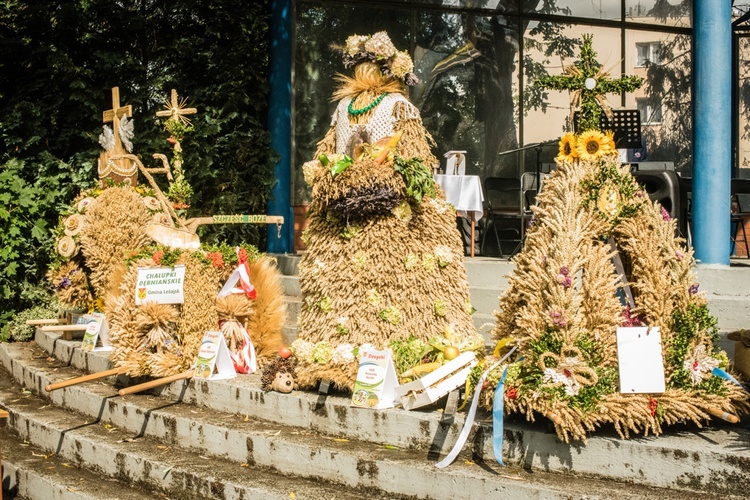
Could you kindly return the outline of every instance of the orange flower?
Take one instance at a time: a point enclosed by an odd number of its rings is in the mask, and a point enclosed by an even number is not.
[[[162,259],[164,255],[164,253],[162,250],[158,250],[153,254],[152,258],[153,262],[157,265],[160,265]]]
[[[211,252],[206,254],[206,258],[212,261],[214,267],[218,268],[222,268],[224,265],[222,254],[218,252]]]

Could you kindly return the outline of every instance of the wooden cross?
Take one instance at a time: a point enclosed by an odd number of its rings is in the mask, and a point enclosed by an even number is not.
[[[188,126],[190,123],[189,119],[183,115],[193,114],[197,113],[197,108],[186,108],[184,107],[186,100],[178,101],[178,97],[176,89],[171,89],[171,98],[168,102],[165,98],[166,105],[165,110],[156,112],[156,116],[161,117],[169,117],[169,119],[178,120]]]
[[[114,154],[123,154],[123,149],[119,134],[120,120],[123,116],[132,117],[132,105],[120,106],[119,86],[112,89],[112,109],[103,112],[103,122],[105,123],[112,122],[113,133],[114,137]]]
[[[637,76],[630,76],[624,75],[618,79],[611,79],[608,72],[604,70],[601,64],[596,61],[596,53],[592,47],[592,34],[583,34],[580,55],[580,59],[574,64],[566,67],[564,75],[556,76],[546,76],[538,79],[535,83],[540,88],[571,91],[571,125],[574,111],[580,106],[581,114],[579,124],[579,132],[599,128],[599,121],[602,109],[611,121],[612,111],[606,100],[605,94],[614,94],[634,91],[642,85],[643,79]]]

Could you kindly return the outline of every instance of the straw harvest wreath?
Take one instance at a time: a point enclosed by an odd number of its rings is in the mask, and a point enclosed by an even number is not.
[[[626,167],[621,166],[611,135],[594,130],[566,135],[561,142],[557,170],[545,181],[523,251],[515,258],[515,269],[501,298],[494,335],[499,344],[518,345],[517,359],[508,366],[504,395],[506,412],[523,414],[529,421],[543,415],[553,421],[561,440],[585,440],[588,433],[608,423],[621,435],[661,433],[664,426],[686,421],[700,425],[711,416],[742,416],[750,410],[747,393],[731,374],[727,354],[717,347],[718,335],[715,318],[708,311],[706,298],[699,293],[693,270],[695,260],[682,239],[676,236],[676,222],[657,202],[652,203]],[[667,390],[657,394],[622,394],[618,381],[617,330],[619,326],[659,326]],[[634,300],[632,305],[620,302],[628,294],[612,259],[616,255],[611,242],[616,244]],[[488,379],[482,394],[484,407],[492,408],[493,391],[502,372],[497,369]],[[481,371],[479,367],[472,377],[475,384]]]
[[[286,314],[278,272],[272,261],[250,245],[242,245],[239,251],[227,245],[204,245],[197,251],[174,249],[153,245],[146,233],[146,225],[151,222],[164,223],[165,214],[150,188],[141,186],[114,185],[83,192],[63,215],[58,229],[57,260],[47,275],[62,306],[82,312],[97,310],[105,312],[110,329],[110,339],[114,349],[111,359],[116,367],[125,367],[129,376],[168,376],[184,371],[191,366],[205,331],[221,329],[238,368],[242,371],[241,355],[243,328],[248,332],[261,364],[275,354],[282,344],[281,331]],[[184,304],[160,304],[148,302],[135,306],[135,289],[138,267],[185,265]],[[216,298],[220,288],[241,260],[247,261],[256,294],[254,300],[241,293]]]

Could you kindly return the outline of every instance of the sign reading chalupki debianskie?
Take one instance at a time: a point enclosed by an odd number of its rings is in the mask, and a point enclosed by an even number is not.
[[[138,268],[137,280],[135,290],[135,304],[140,305],[148,301],[164,304],[180,304],[184,303],[184,288],[185,266],[180,265],[173,267],[160,267]]]

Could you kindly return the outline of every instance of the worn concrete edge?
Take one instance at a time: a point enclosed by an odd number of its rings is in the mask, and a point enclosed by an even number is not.
[[[695,432],[670,433],[666,436],[623,440],[605,433],[591,437],[586,445],[568,445],[559,441],[555,436],[523,422],[507,422],[505,430],[504,454],[506,462],[533,469],[554,472],[568,472],[662,487],[715,488],[713,477],[735,473],[750,462],[750,452],[738,453],[730,447],[740,448],[750,449],[747,432],[741,432],[736,428],[721,428]],[[160,393],[171,401],[181,401],[207,407],[217,411],[280,422],[335,436],[414,449],[428,450],[439,434],[444,434],[443,454],[452,446],[465,418],[465,414],[457,414],[455,423],[445,428],[440,426],[438,412],[409,412],[398,409],[383,411],[351,409],[347,398],[328,396],[322,405],[317,394],[297,392],[292,395],[261,392],[256,377],[241,377],[229,381],[193,381],[165,386]],[[100,395],[92,399],[85,392],[85,385],[51,393],[53,403],[64,405],[67,397],[73,398],[78,406],[88,400],[86,413],[97,416],[101,408]],[[41,390],[50,375],[15,362],[13,371],[15,378],[27,386]],[[481,421],[473,446],[475,453],[492,461],[491,425]],[[750,487],[750,477],[739,482]]]
[[[340,486],[320,477],[311,480],[299,475],[292,481],[288,475],[245,459],[241,462],[228,460],[217,455],[206,457],[200,451],[134,435],[131,430],[122,429],[96,421],[88,421],[85,417],[63,409],[47,405],[41,400],[34,402],[28,398],[7,402],[7,394],[0,390],[4,405],[10,413],[10,425],[18,435],[18,439],[31,443],[48,455],[67,462],[102,480],[117,480],[146,491],[159,492],[172,498],[187,499],[217,498],[226,499],[257,498],[287,499],[290,491],[296,491],[299,498],[337,498],[353,500],[358,496],[342,490]]]
[[[67,463],[63,458],[27,443],[22,443],[16,436],[4,431],[2,437],[3,452],[2,477],[3,492],[15,497],[28,499],[83,500],[142,500],[155,498],[153,492],[145,492],[111,478],[103,478],[87,470]]]
[[[589,498],[606,498],[615,491],[622,497],[640,497],[645,493],[666,495],[664,490],[606,483],[577,477],[565,478],[518,473],[504,469],[502,474],[485,470],[474,463],[455,463],[448,469],[440,470],[428,463],[406,458],[394,458],[394,451],[365,449],[352,452],[350,443],[323,442],[315,436],[309,436],[307,447],[282,438],[278,434],[256,435],[249,440],[231,430],[200,425],[205,441],[215,441],[217,448],[234,450],[246,464],[235,464],[236,471],[247,471],[248,477],[241,480],[226,474],[214,473],[219,459],[203,457],[206,450],[179,451],[172,448],[159,459],[153,459],[154,445],[147,437],[137,441],[129,439],[131,431],[94,424],[81,424],[78,416],[48,405],[36,408],[7,406],[11,413],[11,423],[20,433],[20,437],[77,464],[94,468],[101,474],[150,486],[172,494],[185,491],[179,498],[195,497],[238,498],[237,494],[227,494],[227,490],[241,492],[258,482],[255,467],[271,464],[275,473],[296,481],[300,477],[320,481],[334,478],[339,484],[356,490],[358,497],[383,498],[382,489],[390,499],[396,495],[414,498],[456,498],[457,491],[472,498],[500,495],[505,498],[568,498],[572,494],[585,495]],[[174,428],[198,427],[193,418],[174,423]],[[145,447],[151,450],[151,454],[142,452]]]

